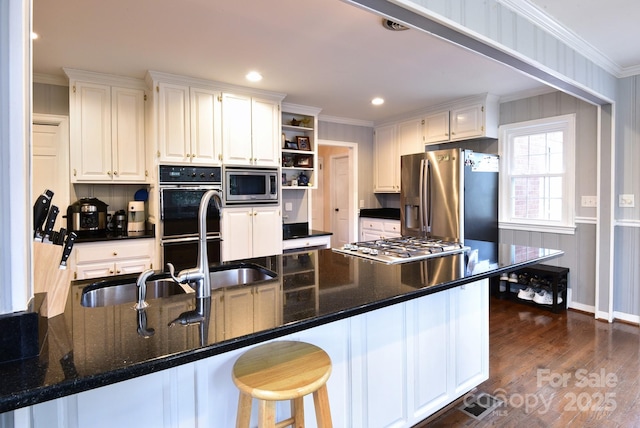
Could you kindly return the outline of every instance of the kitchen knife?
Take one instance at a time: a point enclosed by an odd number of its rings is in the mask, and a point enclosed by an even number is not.
[[[52,233],[50,239],[53,244],[62,246],[63,244],[64,246],[64,242],[66,235],[66,230],[65,228],[61,228],[58,232],[54,231]]]
[[[53,204],[49,210],[48,216],[43,228],[42,241],[48,236],[50,241],[52,241],[52,231],[56,221],[57,216],[59,212],[59,208]]]
[[[45,222],[54,193],[50,190],[46,189],[43,194],[40,195],[34,204],[33,210],[34,222],[34,238],[38,237],[40,231],[44,222]]]
[[[63,252],[61,258],[59,269],[65,270],[67,266],[67,260],[72,250],[75,241],[78,235],[74,232],[70,232],[67,236],[64,246]]]

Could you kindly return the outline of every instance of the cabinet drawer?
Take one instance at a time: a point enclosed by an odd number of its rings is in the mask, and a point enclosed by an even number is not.
[[[384,231],[384,223],[383,221],[379,219],[368,218],[364,218],[362,219],[361,220],[362,228],[371,230],[380,231],[380,232]]]
[[[113,241],[100,243],[85,243],[77,244],[74,248],[75,260],[76,264],[96,262],[95,261],[111,260],[115,261],[124,259],[133,258],[150,257],[153,253],[153,239],[144,239],[131,242]]]
[[[384,231],[386,236],[400,236],[401,231],[400,222],[398,221],[385,221],[384,224]]]

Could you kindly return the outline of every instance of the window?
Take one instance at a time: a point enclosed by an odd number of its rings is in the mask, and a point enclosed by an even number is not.
[[[500,214],[500,223],[503,228],[518,229],[562,233],[574,233],[574,164],[575,114],[561,116],[500,126],[501,177]]]

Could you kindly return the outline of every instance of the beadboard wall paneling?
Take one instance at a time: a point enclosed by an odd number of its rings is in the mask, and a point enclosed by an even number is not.
[[[500,125],[574,113],[576,113],[576,191],[575,195],[576,217],[595,218],[596,208],[584,208],[580,206],[581,195],[597,195],[597,178],[596,174],[597,154],[597,129],[596,125],[597,107],[560,91],[520,100],[500,104]],[[570,271],[569,285],[572,290],[572,300],[586,306],[594,306],[595,298],[596,224],[577,224],[575,235],[568,235],[501,229],[500,240],[505,243],[561,249],[566,252],[564,256],[549,262],[554,265],[568,267]]]
[[[356,143],[358,144],[358,200],[364,200],[364,206],[368,208],[375,208],[381,206],[376,199],[373,192],[372,168],[373,162],[373,127],[346,124],[324,121],[320,120],[318,124],[318,140],[329,140]]]
[[[563,82],[576,81],[579,85],[570,84],[573,88],[566,87],[578,93],[582,91],[579,86],[590,88],[588,92],[600,94],[611,100],[616,98],[616,77],[561,40],[539,24],[533,22],[528,18],[515,12],[505,1],[493,0],[478,1],[474,0],[395,0],[394,3],[427,18],[450,27],[465,28],[464,33],[476,38],[480,36],[501,50],[511,51],[515,57],[546,71],[554,77],[559,77]],[[378,0],[353,0],[358,3],[364,4],[375,9],[383,7]],[[539,71],[531,70],[533,74]]]
[[[39,83],[33,83],[33,112],[36,113],[58,115],[69,116],[69,89],[67,86],[63,86]]]
[[[614,259],[614,311],[637,316],[640,316],[640,284],[638,284],[638,278],[640,278],[640,240],[640,227],[616,227],[615,231],[616,253]]]

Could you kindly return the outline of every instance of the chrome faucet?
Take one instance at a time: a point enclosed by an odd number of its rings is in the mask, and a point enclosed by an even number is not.
[[[202,196],[199,207],[199,221],[198,226],[199,234],[197,263],[195,268],[189,268],[182,270],[176,275],[174,266],[170,263],[166,263],[172,279],[179,284],[183,284],[187,283],[195,285],[196,298],[205,298],[211,296],[210,275],[207,248],[207,239],[206,220],[209,202],[213,196],[217,210],[221,211],[221,197],[218,191],[214,190],[209,190]]]

